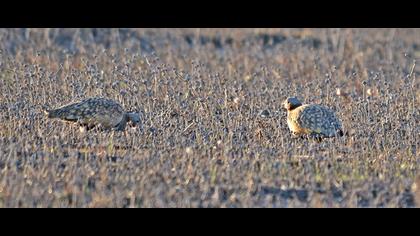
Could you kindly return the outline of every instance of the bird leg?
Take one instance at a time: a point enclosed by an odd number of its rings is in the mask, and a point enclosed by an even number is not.
[[[92,129],[96,127],[96,125],[92,124],[87,124],[79,123],[80,128],[81,128],[86,131],[92,130]]]

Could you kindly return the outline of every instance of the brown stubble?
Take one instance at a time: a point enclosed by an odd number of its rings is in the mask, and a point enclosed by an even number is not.
[[[419,30],[311,29],[137,29],[122,30],[110,29],[97,30],[87,29],[50,29],[47,36],[45,29],[30,29],[29,33],[19,29],[2,29],[0,33],[5,40],[1,40],[0,89],[0,206],[7,207],[275,207],[414,207],[415,189],[411,188],[418,169],[419,98],[418,65],[412,69]],[[124,132],[103,132],[96,130],[80,133],[77,126],[45,119],[41,107],[65,104],[89,96],[104,96],[120,101],[127,110],[139,110],[142,115],[143,128],[128,129]],[[285,113],[280,104],[289,95],[299,95],[308,103],[320,103],[332,108],[342,120],[347,136],[318,143],[309,140],[293,139],[287,127]],[[335,94],[338,88],[345,92],[345,96]],[[266,109],[270,116],[260,115]]]

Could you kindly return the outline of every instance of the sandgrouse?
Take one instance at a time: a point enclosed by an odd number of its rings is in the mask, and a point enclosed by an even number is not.
[[[79,102],[72,103],[52,110],[45,110],[45,112],[48,116],[48,118],[56,118],[71,122],[76,122],[83,126],[85,126],[88,130],[96,126],[100,126],[101,129],[110,130],[122,131],[125,129],[127,122],[131,122],[133,125],[137,125],[140,121],[140,117],[139,113],[133,112],[126,112],[118,102],[106,98],[92,97],[83,100]]]
[[[336,116],[333,111],[326,107],[321,105],[313,104],[303,104],[295,97],[289,97],[284,101],[283,105],[287,112],[287,123],[290,130],[293,134],[295,136],[314,138],[319,141],[325,138],[343,136],[342,125],[340,120]]]

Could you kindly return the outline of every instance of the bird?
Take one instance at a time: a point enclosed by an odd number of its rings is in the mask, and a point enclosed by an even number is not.
[[[321,105],[315,104],[302,104],[297,97],[288,97],[283,103],[284,108],[287,110],[287,121],[288,127],[294,137],[304,137],[313,138],[319,141],[325,138],[329,138],[336,137],[344,135],[341,121],[337,117],[333,111],[327,107]]]
[[[81,101],[68,104],[55,109],[48,110],[44,108],[44,112],[47,114],[48,118],[55,119],[59,119],[70,122],[75,122],[89,130],[97,126],[104,130],[110,130],[123,131],[129,121],[134,126],[140,123],[140,115],[136,112],[126,112],[119,103],[111,99],[100,97],[91,97],[81,100]]]

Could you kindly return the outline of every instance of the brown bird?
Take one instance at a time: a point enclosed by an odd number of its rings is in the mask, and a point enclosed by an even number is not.
[[[119,103],[110,99],[94,97],[85,99],[79,102],[73,103],[51,110],[45,110],[45,112],[48,116],[48,118],[57,118],[66,121],[79,123],[80,125],[84,126],[89,130],[96,126],[100,126],[103,129],[107,130],[114,129],[112,130],[122,131],[125,129],[127,122],[131,122],[134,126],[141,122],[139,113],[133,112],[126,112]]]
[[[287,112],[287,123],[290,130],[294,136],[305,136],[317,139],[320,142],[322,138],[326,138],[339,136],[343,136],[342,125],[341,121],[337,118],[333,111],[328,108],[327,107],[315,104],[303,104],[295,97],[289,97],[284,101],[283,105]]]

